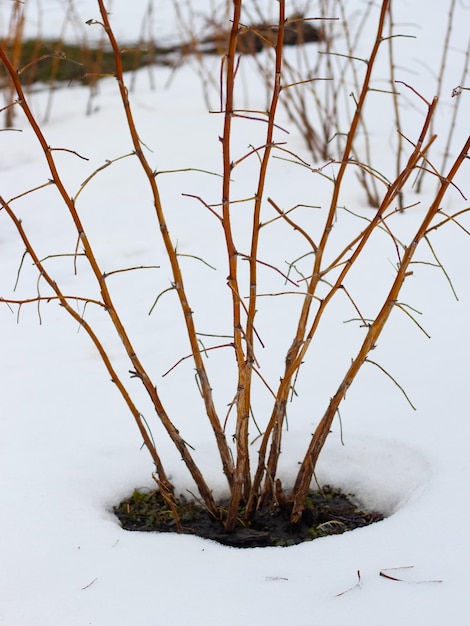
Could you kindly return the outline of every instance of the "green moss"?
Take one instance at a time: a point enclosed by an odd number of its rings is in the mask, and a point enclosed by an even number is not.
[[[326,486],[319,492],[311,492],[301,522],[294,528],[290,526],[289,517],[291,505],[287,504],[285,510],[274,503],[260,508],[251,521],[243,520],[244,511],[240,508],[240,517],[233,533],[227,535],[223,526],[226,502],[220,502],[220,519],[214,519],[196,502],[187,500],[182,496],[176,500],[176,509],[181,525],[180,532],[194,534],[236,547],[270,546],[288,546],[333,534],[337,534],[381,520],[382,516],[376,512],[367,513],[357,510],[353,503],[339,490]],[[125,529],[136,531],[174,532],[178,530],[173,512],[158,490],[135,490],[131,496],[113,509]]]

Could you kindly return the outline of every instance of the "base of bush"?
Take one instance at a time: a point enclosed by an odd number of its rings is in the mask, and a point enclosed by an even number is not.
[[[257,511],[253,520],[248,524],[242,522],[243,511],[240,512],[240,522],[231,534],[224,533],[223,520],[214,519],[196,502],[187,500],[182,496],[178,502],[178,512],[183,533],[196,535],[226,545],[240,548],[294,545],[328,535],[339,534],[383,520],[383,515],[377,512],[360,510],[353,502],[351,495],[346,495],[340,490],[326,486],[320,491],[310,492],[305,510],[300,523],[293,527],[289,524],[289,505],[284,506],[271,505]],[[179,532],[173,513],[159,491],[137,491],[113,509],[123,528],[132,531]],[[223,517],[224,503],[220,503],[221,517]]]

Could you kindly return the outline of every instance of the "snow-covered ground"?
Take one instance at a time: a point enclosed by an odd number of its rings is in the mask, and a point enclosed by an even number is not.
[[[468,277],[470,238],[454,224],[435,232],[432,240],[459,296],[456,301],[441,270],[417,264],[402,293],[403,301],[423,313],[418,320],[432,337],[428,339],[407,316],[395,311],[373,356],[403,385],[417,410],[413,411],[393,382],[370,364],[365,367],[342,406],[342,436],[337,422],[318,467],[317,479],[340,486],[388,515],[385,521],[353,532],[287,548],[232,549],[191,536],[123,532],[110,509],[135,487],[152,487],[151,462],[133,422],[87,337],[55,302],[24,305],[21,310],[0,306],[0,496],[0,623],[6,626],[251,625],[379,623],[384,626],[466,624],[470,616],[467,482],[469,477],[470,283]],[[224,483],[208,429],[200,415],[196,390],[181,381],[192,380],[192,366],[187,360],[162,380],[160,376],[189,351],[178,334],[171,293],[163,296],[151,316],[146,315],[159,293],[171,283],[143,176],[130,157],[112,164],[84,188],[77,204],[104,271],[139,265],[157,265],[161,268],[121,274],[107,280],[143,360],[157,381],[165,402],[217,493],[223,493]],[[199,78],[190,64],[172,74],[168,68],[155,69],[156,89],[150,89],[147,70],[140,71],[131,98],[141,135],[159,171],[190,167],[219,173],[221,117],[207,114]],[[181,196],[186,192],[216,203],[221,186],[216,177],[194,171],[158,177],[172,233],[179,250],[188,281],[190,300],[202,332],[229,333],[225,302],[213,302],[209,312],[203,306],[224,283],[227,272],[215,221],[196,200]],[[84,116],[89,95],[87,88],[76,86],[54,92],[52,120],[44,129],[48,143],[88,157],[88,162],[69,152],[54,153],[71,195],[104,162],[132,152],[114,80],[102,81],[91,116]],[[356,330],[341,321],[354,315],[343,305],[333,309],[311,366],[299,380],[282,457],[283,476],[293,476],[306,442],[357,345]],[[432,99],[446,12],[435,3],[424,12],[405,0],[397,3],[397,22],[417,39],[405,40],[397,76]],[[7,200],[47,181],[48,175],[40,149],[18,113],[15,126],[25,132],[0,132],[0,195]],[[74,251],[74,233],[51,186],[13,203],[42,257]],[[282,206],[327,204],[328,187],[320,178],[280,160],[274,163],[268,191]],[[0,297],[30,298],[36,294],[37,274],[26,257],[14,297],[12,291],[24,249],[3,210],[0,214]],[[282,366],[282,352],[289,340],[289,313],[295,300],[281,299],[275,314],[262,302],[258,318],[263,338],[279,338],[261,359],[264,376],[275,381]],[[371,313],[378,299],[375,272],[392,277],[393,245],[383,259],[384,238],[371,243],[368,273],[351,279],[355,297]],[[137,381],[129,383],[153,430],[175,485],[182,491],[192,487],[180,460],[160,432]],[[82,263],[75,277],[70,260],[50,258],[46,265],[69,294],[97,296]],[[391,173],[390,130],[379,105],[370,105],[374,145],[382,170]],[[234,388],[220,350],[208,359],[216,401],[223,415]],[[138,37],[144,6],[131,29],[130,3],[114,1],[113,12],[117,34],[127,40]],[[85,316],[99,327],[121,373],[129,369],[104,319],[90,304]],[[266,259],[274,249],[290,261],[297,256],[290,237],[273,227],[262,249]],[[438,121],[445,128],[450,115],[451,89],[461,83],[461,66],[451,64]],[[43,0],[44,28],[60,27],[63,3]],[[453,47],[463,51],[468,44],[468,12],[461,7]],[[367,216],[362,192],[353,181],[341,203]],[[241,167],[233,173],[239,195],[253,193],[252,171]],[[260,129],[240,124],[235,151],[259,140]],[[74,3],[84,21],[99,15],[93,1]],[[47,105],[48,93],[35,94],[32,107],[40,120]],[[468,206],[455,189],[445,202],[448,211]],[[406,132],[416,138],[418,113],[410,107]],[[470,194],[468,161],[457,181],[463,193]],[[421,213],[436,184],[429,178],[417,209]],[[400,234],[412,231],[412,216],[397,215]],[[456,145],[463,144],[468,134],[468,116],[458,128]],[[357,226],[356,220],[340,212],[336,228]],[[293,128],[288,143],[296,153],[304,148]],[[262,393],[254,412],[261,420],[266,401]],[[266,271],[267,289],[281,288]],[[2,29],[9,3],[0,2]],[[217,272],[195,259],[196,255],[217,268]]]

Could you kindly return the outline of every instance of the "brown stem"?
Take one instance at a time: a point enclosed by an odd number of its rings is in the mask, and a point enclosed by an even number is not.
[[[376,37],[367,67],[356,109],[351,124],[342,158],[336,179],[325,225],[316,253],[311,277],[300,315],[295,336],[286,357],[286,368],[278,388],[276,401],[258,453],[258,463],[253,482],[252,494],[248,507],[248,515],[252,515],[255,508],[263,477],[265,477],[263,499],[268,499],[272,496],[280,450],[280,442],[285,415],[285,411],[293,379],[300,365],[310,342],[307,336],[307,322],[317,286],[321,278],[321,266],[323,257],[333,225],[343,178],[348,166],[355,136],[360,123],[363,108],[369,88],[372,71],[382,40],[382,36],[389,0],[383,0]],[[268,462],[265,461],[270,439],[271,445]]]
[[[136,422],[144,442],[151,455],[155,465],[158,477],[158,481],[165,485],[167,492],[174,493],[174,489],[167,477],[159,456],[150,436],[140,413],[131,398],[124,384],[114,368],[106,350],[90,325],[69,303],[69,297],[63,294],[60,288],[47,271],[39,258],[24,229],[22,223],[9,204],[0,195],[0,203],[14,224],[41,277],[46,281],[55,293],[57,298],[66,311],[87,333],[96,347],[112,381],[117,387],[131,412]],[[96,303],[102,306],[104,303]],[[29,302],[26,300],[19,303]],[[34,298],[35,302],[39,298]],[[48,300],[53,298],[44,298]]]
[[[58,190],[60,195],[72,218],[84,251],[100,289],[102,300],[131,362],[134,371],[143,384],[153,403],[156,411],[163,425],[180,453],[199,489],[202,497],[209,511],[213,514],[217,515],[217,509],[210,490],[178,431],[174,426],[163,407],[154,385],[137,356],[122,322],[115,308],[106,284],[105,278],[98,264],[91,245],[88,240],[73,200],[67,192],[58,171],[50,148],[28,104],[20,82],[18,74],[11,63],[4,49],[0,45],[0,57],[4,63],[13,82],[22,108],[30,125],[40,144],[48,164],[52,179]],[[154,460],[154,446],[149,437],[143,440]],[[141,422],[138,411],[132,411],[133,415],[140,430],[145,427]],[[100,355],[108,370],[110,365],[109,360],[104,358],[104,354],[100,350]],[[64,307],[74,317],[78,314],[70,307]],[[128,405],[127,399],[122,388],[118,386]],[[106,18],[106,13],[103,7],[103,12]]]
[[[237,459],[234,488],[231,495],[226,523],[226,529],[229,533],[234,527],[243,491],[246,498],[251,497],[251,484],[249,458],[249,421],[251,401],[251,385],[255,355],[253,351],[255,330],[255,320],[257,301],[258,250],[261,225],[261,209],[264,196],[267,172],[273,146],[276,113],[281,89],[281,77],[283,53],[283,45],[285,25],[285,0],[279,0],[279,9],[278,28],[277,33],[274,78],[272,89],[271,101],[268,113],[266,137],[259,173],[257,190],[255,196],[252,221],[251,248],[249,259],[249,299],[245,333],[246,345],[246,357],[243,363],[241,372],[239,363],[239,393],[237,399]],[[232,80],[230,86],[233,91],[234,84]]]
[[[229,448],[213,402],[212,391],[199,347],[191,308],[188,302],[176,251],[168,230],[158,188],[153,170],[150,166],[143,152],[128,99],[128,91],[124,83],[122,62],[120,49],[110,25],[103,0],[98,1],[105,30],[113,50],[115,60],[116,76],[134,149],[151,188],[156,214],[166,251],[171,267],[173,275],[173,283],[177,292],[184,317],[186,328],[203,397],[208,417],[214,432],[224,471],[230,486],[233,481],[233,464]]]
[[[242,328],[241,313],[242,308],[238,280],[238,256],[232,234],[230,201],[231,193],[231,175],[233,168],[231,149],[232,119],[234,115],[234,98],[235,76],[237,67],[236,60],[236,52],[242,6],[242,0],[234,0],[232,24],[228,43],[227,52],[223,61],[226,73],[225,82],[225,100],[224,123],[222,140],[223,162],[222,205],[222,223],[227,249],[229,272],[227,281],[232,295],[232,309],[235,353],[238,372],[236,403],[237,412],[235,433],[236,447],[236,464],[234,472],[226,523],[225,528],[229,533],[234,527],[244,487],[248,488],[247,480],[249,476],[249,459],[247,441],[247,433],[249,417],[249,379],[247,375],[248,363],[243,346],[244,333]]]
[[[331,401],[311,440],[306,454],[301,464],[293,490],[293,507],[291,515],[291,523],[296,524],[300,519],[318,458],[329,433],[331,425],[338,408],[346,393],[366,359],[368,354],[374,347],[399,297],[400,291],[405,281],[410,264],[415,254],[417,247],[427,232],[434,217],[438,214],[442,201],[458,170],[468,155],[470,148],[470,138],[469,136],[462,150],[446,177],[441,180],[440,187],[436,196],[421,223],[410,245],[406,248],[396,276],[385,302],[374,321],[370,326],[362,345]]]

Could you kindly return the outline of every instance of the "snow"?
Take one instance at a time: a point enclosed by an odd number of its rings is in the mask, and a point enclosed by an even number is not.
[[[442,271],[417,265],[400,298],[423,313],[418,319],[432,338],[428,339],[405,315],[393,314],[374,356],[406,390],[417,411],[413,411],[395,384],[373,365],[365,365],[342,407],[342,430],[336,421],[317,470],[317,478],[354,493],[362,503],[383,510],[389,517],[382,522],[352,532],[288,548],[234,549],[195,537],[125,532],[111,512],[112,506],[136,487],[152,487],[151,462],[132,420],[87,337],[55,302],[24,306],[18,317],[5,304],[0,309],[0,395],[1,399],[0,482],[2,513],[0,520],[0,623],[7,626],[190,625],[262,626],[361,623],[441,625],[447,623],[463,624],[470,614],[467,482],[470,470],[468,405],[470,284],[468,280],[469,240],[462,230],[450,224],[432,239],[459,296],[456,302]],[[163,295],[151,316],[146,315],[160,292],[171,284],[142,173],[129,157],[105,169],[80,193],[79,209],[104,271],[137,265],[157,265],[161,268],[121,274],[108,284],[146,366],[158,382],[164,402],[191,444],[215,494],[223,494],[224,482],[208,427],[200,417],[190,361],[186,361],[161,378],[189,350],[176,325],[173,293]],[[207,114],[198,75],[190,63],[173,74],[166,68],[154,69],[157,89],[151,90],[146,70],[139,72],[131,100],[141,135],[159,171],[193,167],[220,173],[220,116]],[[203,305],[225,281],[226,272],[217,223],[197,201],[180,196],[190,193],[216,203],[221,185],[213,175],[192,171],[158,177],[172,233],[181,253],[201,257],[218,271],[190,257],[181,259],[197,323],[203,332],[230,333],[224,298],[207,311]],[[131,152],[113,80],[103,80],[94,101],[95,113],[85,117],[89,91],[79,86],[54,92],[52,121],[43,128],[50,145],[75,151],[89,160],[57,151],[56,158],[70,193],[75,194],[87,176],[105,162]],[[280,463],[286,481],[293,477],[305,447],[305,433],[311,433],[358,343],[357,329],[341,321],[352,314],[342,302],[332,309],[311,364],[306,366],[298,385],[299,398],[290,418]],[[434,6],[423,12],[403,0],[397,20],[417,38],[405,41],[403,79],[432,97],[435,80],[422,64],[436,68],[436,34],[448,15]],[[8,199],[49,179],[40,150],[18,113],[16,125],[25,131],[0,133],[1,196]],[[73,231],[51,186],[14,202],[20,216],[43,256],[74,249]],[[275,316],[270,311],[271,301],[260,302],[258,322],[269,349],[261,356],[263,374],[275,382],[289,337],[289,314],[297,302],[294,297],[277,302]],[[269,192],[282,206],[326,203],[329,186],[284,162],[275,162]],[[0,297],[10,296],[24,249],[3,210],[0,214]],[[364,311],[373,311],[381,294],[369,286],[380,271],[392,276],[390,261],[381,254],[386,238],[371,243],[368,273],[351,276],[351,286]],[[97,295],[83,264],[75,277],[70,260],[50,260],[48,266],[69,293]],[[216,402],[223,413],[234,392],[223,351],[214,351],[208,361]],[[174,482],[181,491],[194,488],[177,456],[153,419],[151,424]],[[384,129],[381,104],[371,108],[374,144],[384,170],[390,172],[389,128]],[[100,329],[121,374],[129,369],[103,313],[89,305],[85,316]],[[273,227],[262,246],[263,259],[278,251],[292,261],[298,239]],[[113,18],[118,36],[132,39],[140,27],[144,6],[131,25],[130,3],[114,1]],[[36,294],[37,274],[26,258],[14,298]],[[261,137],[262,128],[240,123],[234,152],[241,154]],[[449,119],[450,89],[460,83],[461,68],[456,62],[445,85],[440,124]],[[45,23],[53,34],[63,18],[62,3],[43,0]],[[248,164],[234,171],[239,197],[253,193],[253,174]],[[353,183],[342,203],[367,213],[361,192]],[[455,49],[465,49],[468,34],[464,18],[454,25]],[[149,402],[135,380],[129,384],[146,418],[152,420]],[[419,106],[411,95],[407,133],[416,136]],[[83,21],[98,14],[93,1],[75,3]],[[40,120],[47,106],[47,92],[33,97],[34,111]],[[270,400],[261,387],[254,414],[261,417]],[[399,216],[402,233],[413,232],[414,214]],[[467,206],[455,189],[448,197],[448,209]],[[280,279],[265,271],[265,289],[278,289]],[[468,196],[468,162],[457,181]],[[243,241],[245,213],[241,204],[238,237]],[[300,138],[291,130],[292,150],[302,151]],[[461,144],[468,133],[464,119],[456,138]],[[356,221],[340,212],[341,225],[354,227]],[[6,23],[7,5],[0,3],[1,26]],[[313,209],[304,219],[319,220]],[[316,184],[314,199],[309,196],[313,179]],[[430,181],[421,203],[434,188]],[[391,581],[381,571],[403,580]]]

